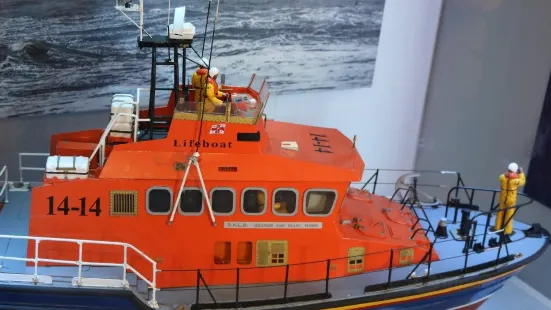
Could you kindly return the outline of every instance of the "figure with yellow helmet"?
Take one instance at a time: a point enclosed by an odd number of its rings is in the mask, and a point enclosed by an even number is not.
[[[517,194],[519,187],[524,186],[526,181],[524,171],[515,163],[511,163],[508,167],[508,169],[505,173],[500,175],[499,180],[501,185],[501,189],[499,199],[499,205],[495,225],[495,230],[500,230],[504,228],[505,235],[511,235],[513,232],[513,217],[516,208],[511,208],[516,205]]]

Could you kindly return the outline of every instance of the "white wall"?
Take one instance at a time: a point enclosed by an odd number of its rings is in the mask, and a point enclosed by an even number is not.
[[[396,168],[413,169],[421,119],[432,60],[441,7],[441,0],[418,0],[414,1],[386,0],[372,88],[332,91],[324,91],[294,95],[282,95],[272,97],[266,111],[270,119],[336,128],[351,138],[358,134],[357,146],[368,168]]]
[[[463,173],[466,183],[471,186],[495,188],[499,186],[498,177],[506,168],[509,162],[514,161],[527,168],[530,158],[551,68],[551,0],[450,0],[445,1],[422,130],[416,169],[456,169]],[[547,250],[545,255],[527,267],[519,277],[551,298],[551,285],[549,287],[551,251]],[[551,231],[551,209],[535,204],[519,211],[518,218],[529,223],[539,222]]]

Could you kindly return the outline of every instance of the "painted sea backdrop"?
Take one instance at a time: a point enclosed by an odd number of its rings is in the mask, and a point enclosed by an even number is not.
[[[137,48],[138,28],[114,8],[115,1],[72,1],[0,0],[0,118],[107,109],[113,93],[134,93],[136,87],[148,87],[150,82],[151,50]],[[371,86],[384,7],[384,0],[221,0],[212,56],[212,64],[225,74],[227,83],[235,85],[247,83],[253,73],[266,78],[272,95],[314,91],[324,89],[346,89]],[[166,34],[168,0],[144,0],[145,29],[151,34]],[[171,18],[174,7],[186,5],[186,19],[194,24],[199,36],[204,31],[208,0],[191,1],[171,1]],[[172,84],[172,73],[168,67],[158,73],[157,86]],[[187,81],[196,65],[188,61]],[[159,94],[158,104],[165,104],[168,94]],[[193,45],[201,54],[203,42],[198,39]],[[205,42],[204,52],[207,57],[211,46],[210,39]],[[194,54],[188,53],[191,58],[198,59]],[[216,2],[212,1],[213,12]],[[169,56],[165,53],[158,58]]]

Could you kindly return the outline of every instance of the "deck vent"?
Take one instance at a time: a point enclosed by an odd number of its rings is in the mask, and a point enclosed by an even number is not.
[[[354,248],[349,248],[348,253],[348,266],[347,271],[350,273],[360,272],[363,271],[364,267],[364,263],[365,249],[364,247],[352,247]]]
[[[288,250],[288,242],[285,240],[258,240],[256,243],[256,266],[278,266],[287,264]]]
[[[281,148],[289,150],[298,151],[299,149],[297,142],[293,141],[282,141],[281,146]]]
[[[137,216],[137,205],[138,191],[111,191],[110,196],[110,216]]]
[[[237,172],[238,170],[238,168],[236,167],[218,167],[218,171],[221,172]]]
[[[260,133],[259,131],[255,133],[246,133],[238,132],[237,135],[237,141],[246,142],[256,142],[260,141]]]

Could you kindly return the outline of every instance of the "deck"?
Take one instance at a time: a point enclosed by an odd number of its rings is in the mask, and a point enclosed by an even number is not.
[[[508,244],[499,251],[499,247],[487,248],[483,253],[477,253],[470,249],[466,266],[462,249],[466,243],[453,232],[459,228],[459,224],[448,220],[448,238],[436,240],[434,247],[441,259],[430,264],[430,277],[437,277],[447,272],[448,276],[433,280],[428,284],[420,282],[392,287],[392,291],[396,292],[409,290],[415,287],[440,284],[447,281],[469,278],[494,269],[493,265],[478,271],[476,266],[494,264],[499,255],[502,259],[509,254],[516,255],[512,263],[522,262],[530,259],[545,247],[548,241],[544,238],[527,238],[523,231],[531,226],[520,222],[514,222],[515,233]],[[416,265],[398,268],[394,267],[390,276],[388,269],[348,277],[304,283],[287,283],[286,298],[311,294],[325,300],[339,300],[361,296],[377,295],[388,281],[394,282],[406,279]],[[9,201],[0,212],[0,234],[26,236],[28,232],[30,199],[30,192],[18,191],[10,191]],[[258,296],[269,296],[263,299],[283,297],[285,288],[284,283],[286,266],[279,266],[282,276],[282,283],[270,285],[239,285],[239,302],[258,300]],[[37,285],[45,285],[57,287],[71,287],[78,272],[78,267],[38,267],[38,274],[51,276],[51,280],[47,277],[41,277],[41,282]],[[170,308],[175,304],[182,305],[190,305],[196,303],[196,287],[165,289],[157,292],[157,301],[161,307],[166,306]],[[234,303],[236,299],[236,286],[212,287],[208,290],[201,286],[199,297],[200,303],[212,303],[211,292],[217,303]],[[33,276],[34,268],[25,266],[25,262],[1,259],[0,283],[25,275]],[[26,257],[27,240],[0,238],[0,256]],[[122,268],[110,267],[98,267],[82,266],[82,277],[87,278],[121,279]],[[146,284],[129,273],[127,279],[132,290],[146,300],[151,297]],[[440,206],[436,208],[424,207],[428,219],[434,227],[445,214],[445,206]],[[486,216],[480,216],[477,227],[476,242],[482,242]],[[421,278],[427,270],[427,264],[421,264],[414,273]],[[467,266],[467,273],[463,275],[457,271]],[[278,308],[278,305],[265,305],[265,309]],[[453,218],[454,209],[450,208],[448,218]],[[318,262],[320,268],[326,268],[326,262]],[[433,240],[434,236],[432,232],[427,232],[429,239]],[[255,272],[244,267],[240,272]],[[174,271],[198,273],[196,270]],[[422,221],[423,228],[428,228],[428,223]],[[203,274],[214,271],[210,270],[200,270]],[[365,261],[369,263],[369,254],[366,254]],[[289,266],[289,272],[293,273],[293,266]],[[235,270],[227,270],[223,272],[234,272],[238,276]],[[488,247],[489,237],[484,246]],[[323,296],[328,291],[330,296]],[[493,225],[493,217],[489,225]],[[297,304],[304,301],[297,300]]]

